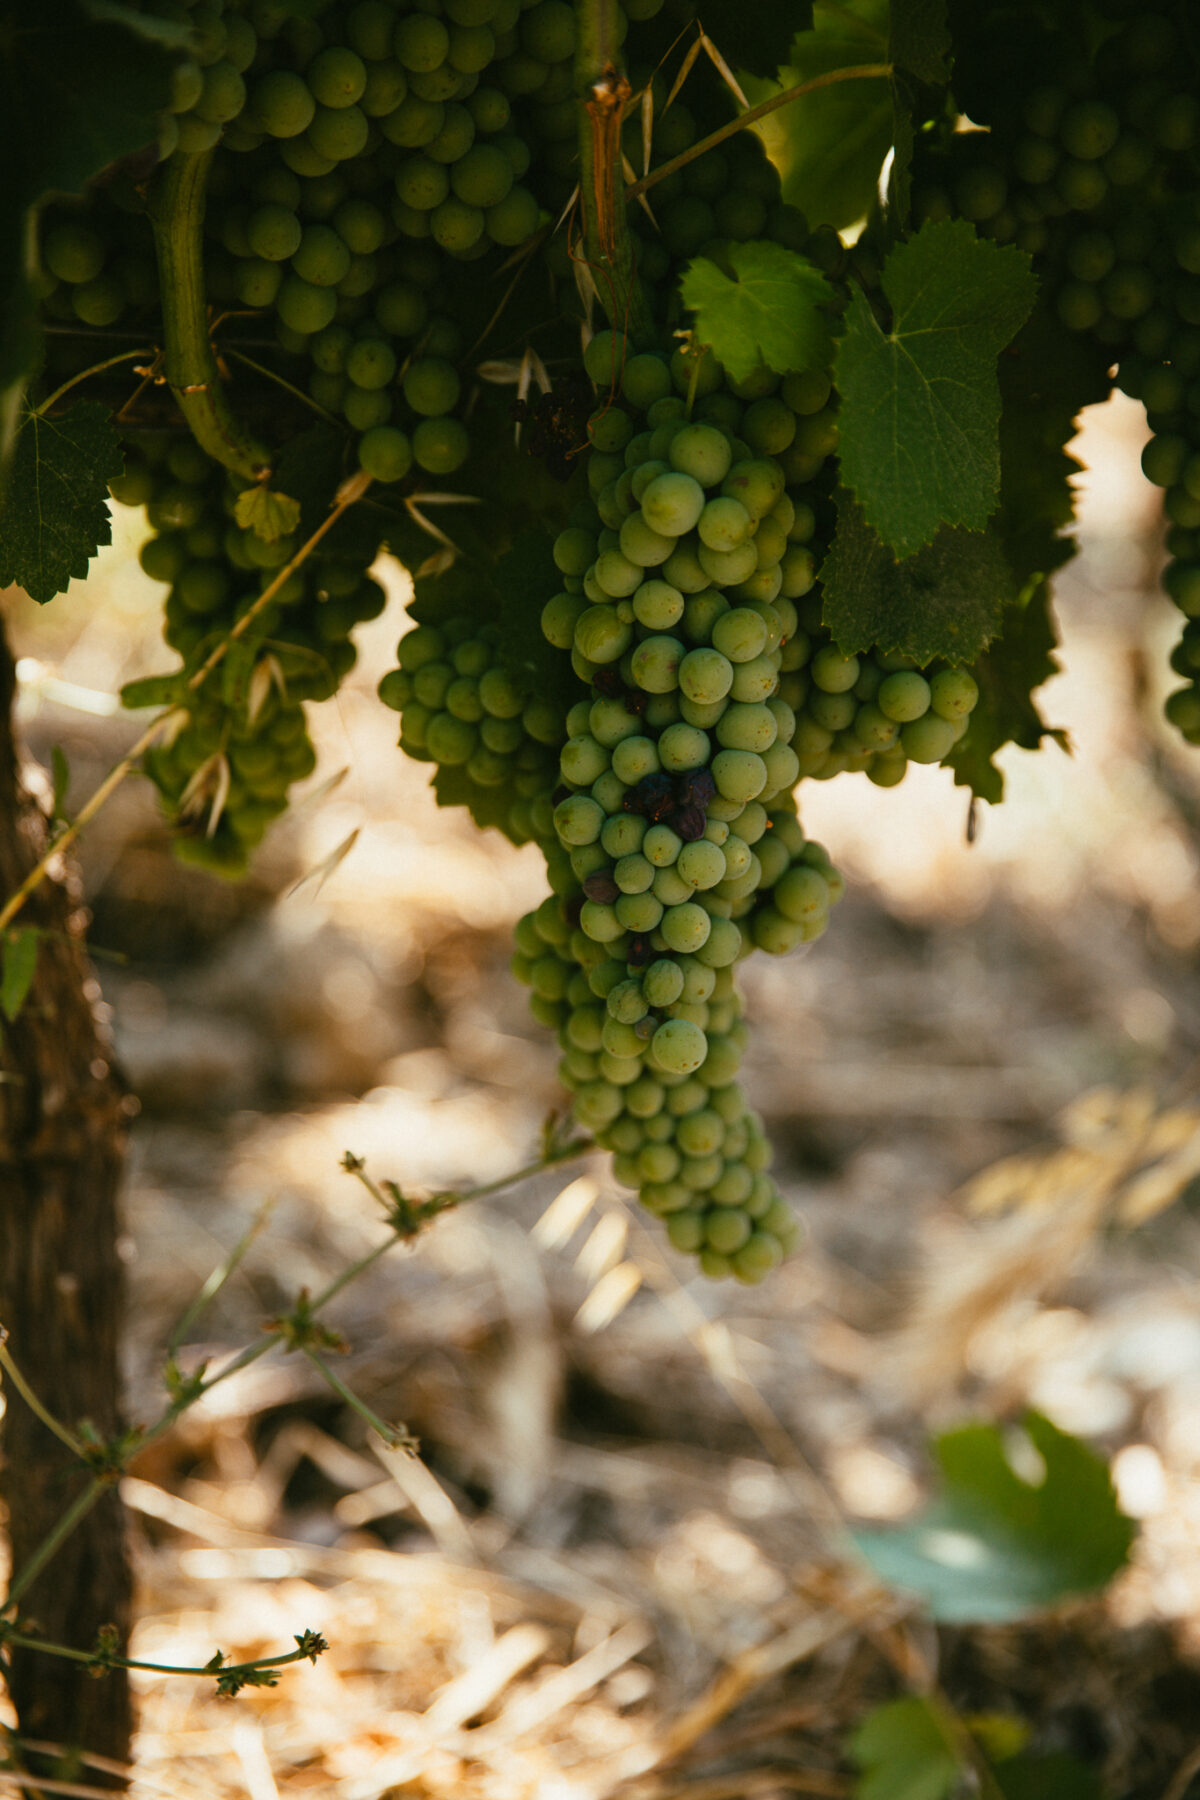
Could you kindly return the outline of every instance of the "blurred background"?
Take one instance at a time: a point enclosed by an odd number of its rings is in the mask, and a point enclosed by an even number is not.
[[[849,1793],[843,1740],[867,1707],[934,1672],[963,1709],[1020,1712],[1044,1749],[1067,1749],[1105,1770],[1112,1793],[1184,1800],[1200,1717],[1200,762],[1159,721],[1175,614],[1158,593],[1159,498],[1138,473],[1142,410],[1120,397],[1089,415],[1078,443],[1082,554],[1057,583],[1065,670],[1041,696],[1075,751],[1005,752],[1006,804],[978,809],[976,842],[967,843],[968,798],[945,771],[915,767],[896,791],[850,776],[801,788],[802,819],[851,880],[828,936],[803,956],[745,968],[753,1035],[745,1079],[776,1143],[778,1178],[808,1224],[808,1249],[758,1290],[702,1282],[592,1159],[540,1174],[450,1214],[373,1266],[330,1310],[348,1345],[337,1374],[379,1414],[420,1439],[422,1461],[374,1452],[363,1423],[300,1357],[271,1354],[217,1389],[126,1480],[142,1584],[135,1656],[183,1664],[282,1652],[305,1627],[329,1637],[329,1655],[231,1703],[189,1680],[140,1676],[137,1795],[582,1800]],[[508,970],[512,924],[545,893],[541,860],[437,806],[373,692],[404,626],[405,575],[387,563],[388,612],[359,635],[360,663],[335,702],[309,712],[321,754],[315,776],[239,887],[175,865],[147,783],[127,781],[81,844],[97,974],[122,1067],[142,1107],[134,1125],[122,1252],[130,1284],[129,1413],[144,1421],[161,1409],[163,1349],[177,1320],[236,1243],[258,1229],[237,1271],[189,1333],[186,1363],[235,1351],[380,1239],[379,1207],[339,1162],[347,1150],[413,1195],[495,1181],[536,1158],[542,1120],[560,1103],[554,1049]],[[901,1518],[928,1489],[927,1435],[965,1417],[1012,1418],[1029,1404],[1112,1457],[1122,1504],[1143,1524],[1135,1561],[1107,1597],[1035,1625],[941,1633],[872,1590],[841,1541],[846,1524]],[[161,592],[137,567],[140,516],[119,510],[94,577],[43,611],[9,595],[26,744],[43,765],[60,746],[72,771],[66,810],[76,809],[137,734],[112,698],[121,683],[169,665],[157,635]]]

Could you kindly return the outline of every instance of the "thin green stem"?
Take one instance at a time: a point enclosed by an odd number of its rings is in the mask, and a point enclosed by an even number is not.
[[[83,1446],[73,1433],[48,1410],[30,1386],[7,1348],[7,1333],[0,1326],[0,1368],[30,1409],[59,1440],[78,1457],[83,1458],[84,1454]]]
[[[407,1435],[386,1422],[358,1396],[354,1393],[316,1352],[307,1346],[303,1346],[303,1353],[335,1393],[362,1418],[367,1425],[389,1446],[398,1447],[407,1441]]]
[[[153,356],[154,352],[153,347],[144,347],[114,356],[71,377],[33,410],[36,417],[43,417],[68,392],[74,387],[92,377],[122,363],[130,361],[139,356]]]
[[[772,112],[810,93],[847,80],[890,78],[893,65],[881,62],[831,70],[790,88],[749,109],[636,182],[627,185],[624,191],[627,200],[635,198],[741,130],[745,129]]]
[[[196,154],[174,154],[162,165],[152,189],[149,212],[154,231],[163,312],[166,377],[193,435],[206,453],[250,485],[270,474],[271,456],[235,415],[213,353],[206,306],[203,271],[205,194],[213,151]]]
[[[283,1667],[304,1660],[311,1660],[311,1653],[300,1649],[243,1663],[223,1664],[217,1669],[203,1666],[170,1665],[112,1655],[99,1656],[93,1651],[87,1651],[16,1632],[5,1632],[2,1637],[5,1643],[82,1663],[89,1663],[99,1668],[133,1669],[170,1675],[186,1675],[213,1678],[235,1676],[270,1668]]]
[[[0,1613],[7,1612],[14,1608],[41,1571],[82,1520],[87,1516],[100,1498],[111,1487],[109,1482],[93,1478],[78,1496],[20,1570],[14,1574]]]
[[[242,350],[226,345],[222,347],[222,355],[237,360],[286,391],[330,425],[339,426],[343,423],[311,397],[279,374],[248,356]]]
[[[621,68],[617,0],[579,0],[579,36],[575,70],[576,92],[579,99],[580,214],[583,227],[583,256],[612,325],[639,344],[651,345],[655,339],[655,326],[635,267],[626,213],[621,164],[621,126],[631,87]]]
[[[173,1354],[191,1327],[206,1309],[235,1271],[263,1229],[277,1200],[273,1198],[261,1206],[250,1226],[229,1254],[210,1274],[175,1326],[168,1341],[168,1353]]]

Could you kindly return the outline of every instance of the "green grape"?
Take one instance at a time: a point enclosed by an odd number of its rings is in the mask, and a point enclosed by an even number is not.
[[[880,686],[876,698],[877,707],[886,717],[903,724],[918,720],[927,713],[931,702],[931,691],[929,683],[915,671],[899,671],[888,676]]]
[[[701,424],[694,424],[685,427],[675,435],[669,450],[669,460],[674,470],[693,477],[702,486],[709,487],[719,485],[728,473],[733,459],[729,444],[724,435],[712,426]]]
[[[299,75],[282,69],[272,69],[257,79],[250,94],[249,109],[258,127],[271,136],[282,139],[291,139],[306,131],[315,114],[316,103],[308,87]]]
[[[953,746],[957,736],[956,724],[931,711],[902,727],[901,741],[905,754],[910,761],[922,763],[940,762]]]
[[[362,97],[367,82],[367,69],[361,57],[351,48],[334,44],[318,52],[306,70],[307,84],[315,99],[322,106],[335,109],[345,108],[355,103]]]
[[[496,244],[509,247],[524,243],[537,228],[539,215],[537,200],[527,187],[514,186],[505,199],[487,209],[485,219],[488,234]]]
[[[633,652],[632,673],[635,684],[645,692],[659,694],[670,692],[678,686],[680,666],[686,654],[686,648],[678,639],[665,635],[655,635],[642,641]]]
[[[46,234],[42,246],[43,263],[57,279],[74,284],[83,284],[95,281],[100,274],[105,260],[104,246],[98,234],[86,225],[66,223],[54,225]]]
[[[507,197],[513,185],[513,170],[503,152],[492,144],[476,144],[455,163],[451,175],[454,194],[469,207],[483,209],[499,206]]]
[[[453,194],[436,207],[431,215],[431,227],[434,238],[444,249],[454,254],[462,254],[472,249],[483,235],[486,221],[481,209],[467,204]]]
[[[359,440],[358,453],[360,466],[366,473],[383,482],[401,480],[411,467],[413,456],[412,444],[404,432],[388,425],[380,425],[367,430]]]
[[[344,162],[359,156],[368,144],[370,125],[366,115],[356,104],[334,108],[319,105],[305,135],[306,142],[316,155],[333,163]]]
[[[271,262],[285,261],[293,257],[301,245],[302,227],[294,212],[280,205],[264,204],[255,209],[248,218],[246,228],[247,241],[253,255]]]

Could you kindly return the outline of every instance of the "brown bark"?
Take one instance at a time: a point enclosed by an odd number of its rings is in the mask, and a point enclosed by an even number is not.
[[[104,1441],[120,1426],[118,1350],[124,1284],[116,1247],[126,1113],[124,1095],[93,1008],[100,994],[85,956],[79,900],[65,875],[43,882],[16,922],[41,929],[36,976],[16,1023],[0,1020],[0,1314],[13,1359],[50,1413],[73,1428],[86,1419]],[[131,1574],[121,1508],[114,1488],[85,1518],[21,1599],[19,1614],[49,1640],[90,1650],[102,1625],[116,1625],[124,1655],[131,1610]],[[131,1712],[127,1677],[117,1670],[98,1679],[83,1666],[44,1653],[12,1650],[5,1674],[23,1735],[125,1760],[129,1751]],[[14,1571],[19,1570],[89,1479],[72,1454],[8,1386],[0,1490],[6,1505]],[[12,892],[46,847],[46,816],[23,781],[11,720],[16,668],[0,629],[0,895]],[[28,1757],[25,1766],[48,1774],[47,1764]],[[105,1779],[92,1768],[85,1778],[96,1785]]]

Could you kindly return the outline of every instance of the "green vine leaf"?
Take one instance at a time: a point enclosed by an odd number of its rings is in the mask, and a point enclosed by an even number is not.
[[[850,1740],[849,1753],[862,1772],[854,1788],[855,1800],[946,1800],[958,1784],[962,1769],[961,1755],[934,1705],[919,1696],[909,1696],[878,1706],[868,1713]]]
[[[894,1530],[855,1532],[855,1544],[886,1583],[919,1594],[935,1619],[956,1623],[1012,1621],[1065,1599],[1101,1589],[1126,1562],[1136,1533],[1134,1523],[1120,1511],[1106,1464],[1079,1440],[1063,1432],[1042,1415],[1030,1411],[1023,1420],[1027,1446],[1041,1463],[1042,1479],[1026,1480],[1011,1463],[1003,1433],[993,1425],[972,1425],[942,1435],[933,1446],[942,1475],[942,1494],[913,1521]]]
[[[259,486],[244,489],[235,500],[235,516],[237,524],[244,529],[252,529],[258,538],[271,544],[295,530],[301,519],[301,502],[289,494],[276,492]]]
[[[45,603],[65,589],[72,578],[85,576],[96,548],[111,543],[111,523],[107,503],[109,482],[124,472],[124,458],[109,410],[97,402],[83,402],[56,419],[27,412],[17,435],[8,483],[0,508],[0,587],[17,583],[38,603]]]
[[[842,651],[852,655],[876,645],[887,651],[903,651],[923,666],[939,657],[956,663],[972,662],[1000,629],[1005,607],[1017,600],[1017,585],[997,533],[943,527],[928,546],[900,562],[867,523],[859,504],[843,490],[838,495],[837,525],[832,547],[821,572],[825,598],[823,616]]]
[[[1029,315],[1038,287],[1025,254],[979,239],[965,220],[933,222],[892,251],[883,268],[882,285],[895,319],[886,334],[861,290],[852,295],[836,360],[836,384],[841,395],[840,444],[842,482],[855,493],[871,526],[901,557],[913,554],[945,525],[981,530],[998,504],[1000,484],[999,430],[1001,403],[995,360]]]
[[[889,25],[889,61],[922,81],[934,85],[945,83],[948,78],[952,45],[946,19],[947,0],[892,0]]]
[[[783,177],[783,198],[800,209],[813,225],[829,224],[840,230],[865,217],[874,206],[880,173],[892,144],[892,111],[888,80],[884,76],[835,84],[813,92],[767,116],[757,127]],[[888,61],[888,0],[850,0],[818,11],[814,28],[797,36],[778,82],[747,82],[748,97],[756,104],[781,90],[841,68]],[[759,5],[746,11],[769,13],[776,9]]]
[[[813,0],[785,0],[779,5],[746,5],[740,0],[705,0],[702,22],[707,33],[732,68],[762,76],[773,76],[787,57],[794,35],[812,28]]]
[[[695,258],[682,278],[680,290],[684,304],[696,314],[696,337],[712,350],[734,379],[742,380],[763,363],[778,374],[829,367],[832,348],[827,319],[821,308],[834,297],[829,282],[805,257],[774,243],[754,240],[729,246],[725,255],[730,274],[706,256]]]
[[[0,1010],[10,1024],[17,1020],[30,991],[36,973],[41,935],[36,928],[26,927],[5,938],[3,945],[3,967],[0,976]]]

